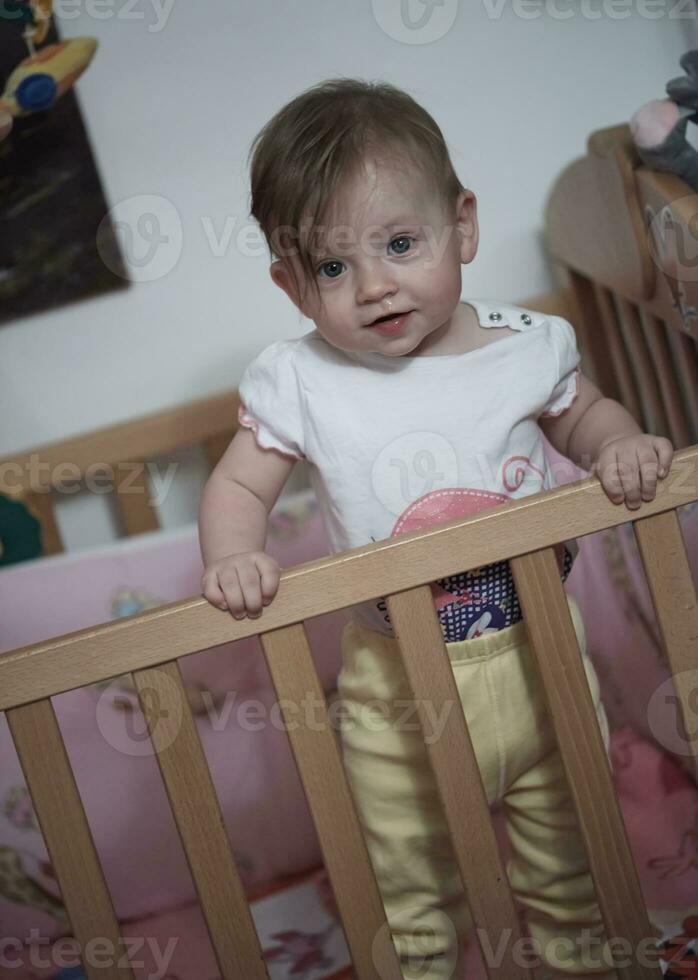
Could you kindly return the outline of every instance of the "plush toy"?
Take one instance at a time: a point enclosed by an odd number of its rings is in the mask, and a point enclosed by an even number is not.
[[[698,50],[690,50],[681,57],[680,63],[686,74],[670,81],[665,88],[669,98],[661,100],[654,100],[641,107],[630,120],[630,128],[639,153],[645,163],[653,169],[668,171],[676,174],[698,193],[698,152],[691,146],[686,137],[687,122],[698,123]]]
[[[53,0],[4,0],[5,6],[11,5],[13,15],[23,20],[27,24],[23,35],[29,51],[29,56],[17,65],[7,80],[4,92],[0,98],[0,141],[10,133],[14,118],[50,108],[64,94],[69,90],[91,61],[97,46],[96,38],[83,37],[50,45],[36,52],[35,45],[46,38],[50,22]]]

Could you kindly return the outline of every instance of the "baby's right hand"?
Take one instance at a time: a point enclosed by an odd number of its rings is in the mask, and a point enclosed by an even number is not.
[[[228,609],[236,619],[243,619],[246,613],[252,618],[258,618],[261,614],[263,605],[268,605],[274,597],[278,589],[281,568],[274,558],[264,552],[255,551],[235,554],[213,561],[206,569],[202,578],[202,591],[205,598],[212,604],[221,609]]]

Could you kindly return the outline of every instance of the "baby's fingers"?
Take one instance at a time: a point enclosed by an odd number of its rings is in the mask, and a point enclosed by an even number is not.
[[[218,575],[214,572],[207,572],[202,579],[202,593],[209,603],[219,608],[224,609],[228,608],[227,602],[225,596],[218,579]]]
[[[640,487],[639,464],[636,456],[629,457],[614,453],[602,460],[598,467],[597,472],[606,493],[613,503],[619,504],[625,501],[629,509],[637,509],[640,505]]]
[[[650,501],[655,498],[658,475],[659,465],[658,457],[654,449],[650,447],[644,447],[638,450],[638,457],[642,490],[642,499],[645,501]]]
[[[246,610],[250,618],[257,618],[261,614],[262,604],[262,599],[259,570],[253,561],[243,567],[238,569],[238,574],[243,597],[243,612]]]
[[[237,619],[243,618],[245,611],[245,601],[243,592],[237,571],[234,566],[224,570],[219,576],[220,585],[223,592],[226,605],[221,608],[228,608],[233,616]]]
[[[631,455],[619,455],[618,460],[618,472],[626,505],[630,509],[638,509],[641,504],[641,490],[639,461],[635,452]]]
[[[615,503],[621,503],[624,498],[624,493],[622,484],[618,470],[618,463],[617,456],[614,452],[613,455],[599,460],[595,470],[608,497]]]
[[[663,437],[657,437],[654,442],[655,449],[659,462],[658,474],[660,478],[664,478],[668,474],[671,467],[674,451],[672,443],[667,439]]]
[[[263,605],[268,605],[275,596],[278,589],[280,577],[280,568],[276,560],[266,554],[262,554],[256,559],[256,563],[260,576],[260,581]]]

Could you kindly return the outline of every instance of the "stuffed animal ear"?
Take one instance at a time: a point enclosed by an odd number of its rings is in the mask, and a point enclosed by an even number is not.
[[[670,99],[678,105],[692,109],[695,113],[690,117],[692,122],[698,123],[698,50],[691,50],[682,56],[680,63],[687,75],[676,77],[667,83],[666,90]]]
[[[669,98],[650,102],[640,108],[633,116],[630,122],[631,131],[640,156],[649,167],[673,173],[682,178],[694,191],[698,192],[698,153],[686,140],[686,131],[689,120],[698,124],[698,50],[691,50],[683,55],[679,62],[687,74],[671,80],[666,87]]]
[[[631,132],[639,154],[646,165],[656,170],[671,172],[682,178],[694,191],[698,192],[698,153],[686,140],[686,130],[689,119],[693,117],[693,110],[685,106],[678,106],[669,100],[657,100],[644,106],[634,114],[630,122]]]

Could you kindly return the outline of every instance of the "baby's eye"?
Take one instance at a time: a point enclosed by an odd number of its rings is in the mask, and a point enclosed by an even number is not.
[[[410,236],[398,236],[390,242],[390,246],[397,255],[405,254],[410,248],[414,239]]]
[[[343,270],[344,266],[340,261],[332,260],[321,264],[318,270],[319,274],[328,278],[337,278]]]

